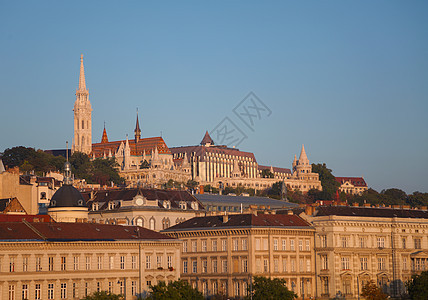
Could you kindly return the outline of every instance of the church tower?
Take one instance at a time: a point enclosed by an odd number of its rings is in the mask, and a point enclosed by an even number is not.
[[[89,99],[89,93],[86,87],[84,70],[83,59],[83,54],[81,55],[80,64],[79,87],[76,91],[76,100],[74,106],[74,139],[73,143],[72,152],[78,151],[89,155],[92,151],[92,127],[91,114],[92,110],[91,105]]]

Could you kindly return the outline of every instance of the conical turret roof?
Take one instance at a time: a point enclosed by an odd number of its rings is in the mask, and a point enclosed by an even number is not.
[[[103,131],[101,142],[102,143],[108,143],[108,137],[107,135],[105,125]]]
[[[214,142],[210,136],[208,132],[207,130],[200,144],[202,145],[211,144],[209,145],[214,145]]]
[[[302,143],[302,147],[299,159],[299,163],[303,162],[304,161],[308,161],[308,159],[307,155],[305,151],[304,145]]]

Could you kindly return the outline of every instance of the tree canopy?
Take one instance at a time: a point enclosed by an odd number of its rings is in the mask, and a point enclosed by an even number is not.
[[[411,279],[408,281],[406,285],[410,299],[415,300],[425,300],[427,299],[428,291],[428,271],[424,271],[419,275],[413,275]]]
[[[121,295],[114,294],[104,291],[100,291],[102,292],[94,292],[93,294],[89,295],[82,299],[83,300],[122,300],[125,298]]]
[[[281,278],[270,279],[265,277],[259,276],[255,276],[253,279],[252,288],[250,285],[248,288],[249,296],[246,298],[251,299],[251,291],[252,293],[252,299],[255,300],[277,300],[275,299],[292,300],[298,297],[296,294],[288,289],[286,285],[286,281]]]
[[[327,168],[326,164],[324,163],[322,164],[312,164],[312,172],[317,173],[319,174],[319,178],[321,182],[322,187],[322,191],[319,191],[318,195],[316,195],[317,200],[333,200],[338,189],[340,185],[336,180],[332,173],[332,170]]]
[[[170,300],[168,299],[177,300],[203,300],[204,298],[202,293],[195,289],[190,286],[188,282],[180,280],[176,280],[167,284],[161,280],[157,285],[150,286],[150,295],[145,299],[154,300]]]
[[[367,300],[383,300],[387,299],[387,295],[383,293],[383,291],[377,286],[373,280],[369,280],[362,288],[362,291],[361,296],[365,297],[366,299]]]

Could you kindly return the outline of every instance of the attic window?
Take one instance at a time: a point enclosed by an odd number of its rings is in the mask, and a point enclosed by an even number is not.
[[[8,227],[6,228],[10,231],[12,231],[12,229]]]
[[[100,231],[100,229],[98,228],[94,228],[97,230],[95,231]]]
[[[57,227],[57,230],[61,231],[62,229],[63,228]]]
[[[129,232],[129,230],[127,229],[124,230],[127,232]]]

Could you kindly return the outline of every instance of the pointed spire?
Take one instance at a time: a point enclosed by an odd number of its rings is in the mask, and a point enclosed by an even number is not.
[[[79,85],[79,90],[82,91],[86,91],[85,73],[84,72],[83,55],[82,53],[81,55],[80,62],[80,68]]]
[[[3,163],[1,158],[0,160],[0,173],[1,173],[5,172],[5,168]]]
[[[299,164],[303,163],[304,162],[309,161],[305,151],[304,145],[302,143],[302,147],[299,159]]]
[[[204,146],[207,146],[214,145],[214,142],[210,136],[207,130],[206,132],[203,139],[202,140],[200,144]]]
[[[141,138],[141,132],[139,124],[138,111],[138,107],[137,109],[137,113],[136,126],[134,131],[135,135],[135,141],[138,142]]]
[[[105,123],[104,121],[104,127],[102,136],[101,143],[108,143],[108,137],[106,132]]]

